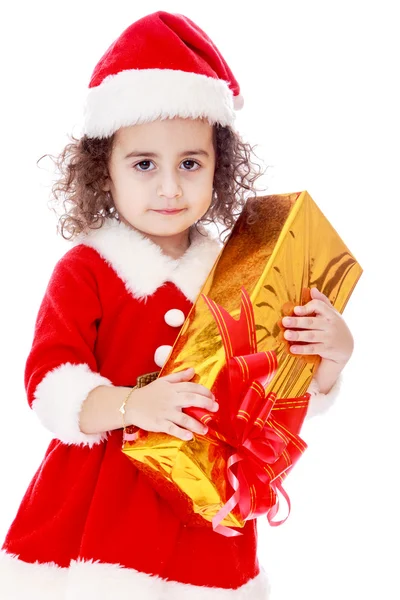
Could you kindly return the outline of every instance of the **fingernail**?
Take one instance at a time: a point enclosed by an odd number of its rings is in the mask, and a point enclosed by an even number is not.
[[[219,405],[216,401],[213,406],[212,410],[215,412],[219,410]]]
[[[207,434],[208,430],[208,427],[204,427],[203,430],[203,435]]]
[[[191,440],[193,439],[193,435],[189,432],[185,433],[187,434],[184,434],[185,439],[187,440]]]

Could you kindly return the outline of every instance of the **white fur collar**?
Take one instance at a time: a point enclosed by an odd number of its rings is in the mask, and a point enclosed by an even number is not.
[[[180,259],[175,260],[165,255],[159,247],[139,232],[121,222],[114,219],[107,219],[100,229],[94,229],[77,237],[73,245],[83,244],[94,248],[110,265],[124,282],[127,289],[136,298],[143,298],[153,294],[160,287],[168,281],[174,283],[185,295],[188,299],[194,302],[198,295],[222,247],[221,243],[210,235],[203,227],[201,231],[207,235],[201,235],[198,231],[194,230],[190,247]]]

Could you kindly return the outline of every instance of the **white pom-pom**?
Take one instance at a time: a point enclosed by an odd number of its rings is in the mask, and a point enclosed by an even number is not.
[[[167,312],[166,312],[164,316],[165,322],[169,325],[173,327],[177,327],[181,326],[184,322],[185,320],[185,316],[183,312],[181,310],[177,309],[172,309]]]
[[[156,349],[154,356],[154,360],[157,365],[158,366],[162,368],[164,365],[172,349],[172,346],[168,345],[162,345]]]
[[[234,110],[240,110],[243,108],[244,104],[244,97],[240,94],[238,95],[233,97],[233,100]]]

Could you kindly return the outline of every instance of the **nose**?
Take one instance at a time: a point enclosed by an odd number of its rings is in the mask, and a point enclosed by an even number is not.
[[[168,173],[164,173],[161,177],[158,184],[157,191],[157,195],[164,198],[171,199],[180,198],[183,194],[182,190],[180,185],[179,178],[176,174]]]

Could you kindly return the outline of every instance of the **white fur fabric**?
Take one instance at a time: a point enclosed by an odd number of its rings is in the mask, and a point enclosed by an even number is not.
[[[269,600],[270,596],[268,579],[263,571],[255,578],[236,590],[195,586],[166,580],[117,565],[88,561],[72,561],[69,568],[62,568],[52,563],[42,564],[36,563],[32,564],[23,562],[16,556],[7,554],[3,550],[0,554],[0,599],[5,600],[108,600],[116,598],[128,598],[132,600]]]
[[[83,402],[92,390],[101,385],[113,385],[108,379],[97,373],[91,371],[87,364],[77,364],[65,363],[48,372],[36,388],[32,408],[44,426],[52,432],[54,437],[67,444],[83,444],[91,446],[106,439],[107,433],[86,434],[81,431],[79,425],[79,417]]]
[[[88,91],[84,111],[83,133],[90,137],[107,137],[116,132],[119,128],[157,120],[177,117],[194,119],[205,118],[211,123],[218,123],[224,126],[232,126],[235,121],[235,107],[240,108],[242,103],[240,97],[234,102],[233,93],[225,81],[199,74],[178,70],[153,68],[151,69],[133,69],[122,71],[117,74],[106,77],[102,83]]]
[[[311,395],[309,402],[306,418],[310,418],[316,416],[325,414],[334,404],[339,394],[343,381],[343,376],[341,372],[336,381],[329,392],[326,394],[320,392],[319,387],[314,377],[307,390]]]
[[[140,299],[151,295],[167,281],[174,283],[185,295],[191,302],[195,301],[222,248],[222,244],[204,231],[205,236],[194,229],[192,236],[191,244],[183,256],[179,259],[173,259],[162,252],[161,248],[140,232],[115,219],[108,219],[101,228],[92,230],[86,234],[80,236],[74,241],[75,245],[82,243],[95,249],[110,265],[124,282],[127,289],[134,297]]]

